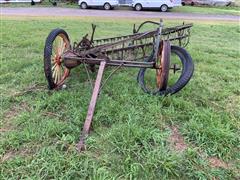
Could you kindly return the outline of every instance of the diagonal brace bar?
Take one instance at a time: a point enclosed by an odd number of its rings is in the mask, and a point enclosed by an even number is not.
[[[96,103],[100,89],[101,82],[104,70],[106,65],[106,61],[101,61],[98,72],[95,84],[92,95],[90,103],[88,109],[87,115],[82,132],[81,131],[80,139],[77,145],[77,149],[79,152],[84,150],[86,149],[85,144],[85,140],[87,136],[88,136],[92,121],[94,112],[95,110]]]

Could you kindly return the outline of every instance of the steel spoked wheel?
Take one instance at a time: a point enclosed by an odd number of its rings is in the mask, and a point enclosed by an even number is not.
[[[162,75],[162,79],[166,82],[167,82],[167,86],[165,86],[165,82],[159,85],[164,85],[156,90],[152,91],[149,87],[148,71],[147,68],[142,68],[139,70],[138,77],[138,82],[144,92],[154,95],[166,95],[170,94],[171,95],[176,93],[179,91],[188,83],[192,76],[194,71],[194,65],[192,59],[190,55],[184,48],[177,46],[171,46],[171,53],[170,58],[169,73],[172,69],[174,73],[168,74],[168,76],[164,75]],[[152,59],[153,55],[147,59],[148,61]],[[164,64],[162,64],[161,69],[163,65]]]
[[[171,58],[171,65],[170,63],[171,69],[171,74],[169,74],[168,85],[167,89],[162,91],[159,91],[159,95],[175,94],[176,93],[186,86],[187,84],[190,80],[193,74],[194,70],[194,65],[192,59],[190,55],[184,48],[177,46],[171,46],[171,55],[170,60]]]
[[[150,94],[156,94],[160,91],[162,90],[166,90],[168,83],[168,78],[170,62],[170,57],[171,49],[170,42],[168,41],[161,41],[160,46],[159,44],[159,49],[156,61],[155,62],[155,67],[153,68],[141,68],[138,75],[138,81],[144,91]],[[154,51],[152,54],[147,61],[152,61],[154,58]]]
[[[53,89],[58,88],[62,86],[66,78],[69,76],[70,70],[64,66],[64,61],[63,56],[64,52],[65,52],[70,49],[70,43],[69,38],[67,34],[64,30],[60,29],[54,29],[49,35],[46,40],[44,52],[44,69],[46,78],[48,82],[49,89]]]
[[[156,64],[157,67],[156,72],[157,88],[160,90],[166,90],[168,83],[168,79],[170,63],[170,57],[171,49],[170,42],[168,41],[162,41],[160,45],[159,55],[158,56]],[[160,62],[160,64],[157,63]]]

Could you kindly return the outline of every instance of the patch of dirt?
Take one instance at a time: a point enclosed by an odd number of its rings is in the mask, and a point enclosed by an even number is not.
[[[231,113],[238,112],[238,111],[240,108],[240,103],[239,105],[240,100],[240,96],[232,96],[228,97],[228,98],[226,102],[225,107],[227,111],[227,112]]]
[[[6,120],[12,119],[13,118],[18,115],[21,111],[30,111],[29,105],[25,102],[21,102],[20,105],[16,106],[14,105],[9,111],[5,113],[4,118]]]
[[[225,162],[216,157],[210,157],[209,159],[208,157],[209,165],[213,168],[221,168],[228,169],[229,168],[229,164],[228,164]]]
[[[185,142],[183,137],[180,133],[177,127],[176,126],[172,126],[171,128],[170,126],[171,132],[171,134],[168,140],[173,148],[177,151],[181,152],[185,151],[188,147],[188,146]]]
[[[38,83],[36,84],[30,85],[30,86],[25,88],[21,91],[20,92],[16,92],[13,94],[12,95],[13,97],[22,96],[29,93],[40,91],[44,91],[45,89],[45,85],[43,85]]]
[[[56,117],[61,118],[62,116],[58,114],[51,112],[44,112],[43,115],[45,116]]]
[[[19,111],[19,108],[15,106],[13,106],[10,110],[5,113],[4,118],[6,120],[12,119],[13,118],[18,115]]]
[[[181,152],[185,151],[188,147],[189,145],[186,144],[183,137],[179,131],[177,126],[173,126],[169,127],[171,130],[171,134],[168,140],[170,143],[173,149],[179,152]],[[216,157],[208,157],[208,158],[203,156],[204,152],[203,153],[201,149],[198,149],[198,152],[201,157],[205,160],[209,162],[210,167],[215,168],[222,168],[227,169],[231,168],[231,164],[227,163],[220,159]],[[191,147],[195,147],[194,145],[190,144]]]
[[[19,103],[21,104],[17,106],[15,105],[11,108],[10,109],[10,110],[5,113],[3,117],[3,127],[0,128],[0,133],[8,132],[9,131],[13,129],[14,127],[14,126],[11,121],[14,118],[22,111],[30,111],[30,107],[29,106],[26,102],[21,102],[23,103]]]
[[[26,156],[32,154],[32,151],[27,149],[20,149],[22,150],[14,151],[9,151],[2,156],[0,160],[1,164],[2,163],[13,158],[17,156]]]
[[[6,126],[8,127],[0,128],[0,133],[2,133],[7,132],[11,130],[11,126]]]

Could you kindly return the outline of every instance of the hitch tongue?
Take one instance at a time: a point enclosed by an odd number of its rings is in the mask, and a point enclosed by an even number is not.
[[[106,65],[106,61],[101,61],[98,72],[93,91],[90,103],[88,109],[87,115],[82,132],[81,131],[80,139],[76,147],[79,152],[86,150],[85,141],[86,137],[88,136],[92,121],[94,112],[95,111],[96,103],[100,89],[101,82],[103,75],[104,70]]]

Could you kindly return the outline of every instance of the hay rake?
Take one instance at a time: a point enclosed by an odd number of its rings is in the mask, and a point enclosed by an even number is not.
[[[53,29],[46,40],[44,52],[44,69],[46,78],[48,82],[49,89],[60,89],[65,86],[64,82],[69,75],[71,69],[83,63],[89,79],[90,71],[96,71],[96,66],[99,66],[87,115],[77,148],[80,151],[85,149],[84,142],[89,133],[98,96],[100,90],[109,78],[121,67],[131,67],[140,69],[137,78],[138,83],[144,92],[154,95],[165,95],[177,93],[188,83],[192,76],[194,68],[191,56],[184,48],[189,42],[191,24],[184,24],[177,26],[167,28],[163,28],[163,23],[161,19],[160,22],[146,21],[141,24],[137,27],[133,25],[133,33],[129,35],[119,36],[110,38],[94,39],[96,26],[92,24],[92,31],[90,39],[87,34],[78,42],[74,42],[71,47],[68,34],[62,29]],[[102,85],[103,72],[107,66],[117,66],[112,72]],[[142,28],[147,24],[152,24],[157,26],[152,30],[141,32]],[[149,80],[147,70],[154,70],[153,77]],[[170,70],[179,77],[175,75],[170,76]],[[172,63],[177,60],[177,63]],[[171,79],[172,76],[176,78]]]

